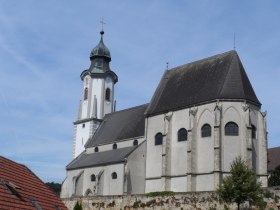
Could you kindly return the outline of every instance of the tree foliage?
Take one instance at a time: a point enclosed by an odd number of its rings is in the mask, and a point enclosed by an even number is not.
[[[231,163],[230,175],[224,178],[223,183],[217,190],[217,192],[221,200],[227,203],[235,203],[238,205],[238,209],[240,208],[240,204],[244,203],[245,201],[249,201],[250,204],[257,204],[263,203],[263,198],[262,194],[261,183],[257,181],[256,176],[253,170],[249,168],[243,160],[239,157],[234,160],[232,164]]]
[[[76,203],[73,210],[83,210],[82,205],[80,202],[76,202]]]
[[[59,196],[61,191],[61,184],[60,183],[49,182],[45,183],[45,184],[50,187],[55,194]]]
[[[271,186],[280,186],[280,166],[276,167],[275,169],[270,176],[268,180],[268,185]]]

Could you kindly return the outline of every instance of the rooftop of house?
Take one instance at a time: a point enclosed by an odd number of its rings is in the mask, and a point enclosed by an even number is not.
[[[33,172],[24,165],[15,162],[4,157],[0,156],[0,205],[1,209],[26,210],[40,209],[67,210],[65,206],[62,202],[49,187],[42,182]]]
[[[279,147],[269,148],[268,151],[268,172],[270,172],[274,171],[277,166],[280,166],[280,145]]]

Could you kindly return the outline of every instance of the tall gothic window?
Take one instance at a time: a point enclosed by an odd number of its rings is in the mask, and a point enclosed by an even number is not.
[[[88,90],[87,86],[84,90],[84,100],[87,100],[88,98]]]
[[[117,174],[118,173],[114,172],[111,174],[112,178],[113,179],[117,179]]]
[[[256,139],[256,128],[253,124],[252,126],[252,131],[251,129],[252,134],[251,132],[251,137],[252,139]]]
[[[239,128],[237,124],[233,122],[228,122],[225,126],[225,135],[228,136],[238,136],[239,134]]]
[[[204,124],[201,129],[201,137],[210,137],[211,135],[211,126],[208,124]]]
[[[157,133],[155,136],[155,145],[162,145],[163,140],[163,136],[162,133]]]
[[[182,129],[179,129],[177,135],[178,135],[178,139],[179,143],[181,141],[186,141],[188,137],[188,133],[186,129],[184,128],[180,128]]]
[[[106,89],[105,97],[106,101],[110,101],[111,96],[111,92],[109,88]]]

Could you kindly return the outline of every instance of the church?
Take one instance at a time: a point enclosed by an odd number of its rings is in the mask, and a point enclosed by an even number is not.
[[[231,162],[240,155],[255,172],[263,187],[267,187],[267,141],[266,112],[261,112],[261,104],[256,95],[238,55],[235,50],[226,52],[176,67],[165,71],[149,103],[116,112],[114,95],[115,85],[118,81],[117,73],[110,69],[111,55],[103,40],[104,34],[102,29],[100,43],[91,51],[90,58],[91,63],[88,69],[83,71],[80,76],[82,81],[82,93],[77,118],[74,125],[73,159],[66,167],[67,174],[62,186],[61,198],[69,198],[74,196],[121,195],[140,194],[157,191],[191,192],[202,191],[214,191],[222,182],[223,178],[229,174]]]

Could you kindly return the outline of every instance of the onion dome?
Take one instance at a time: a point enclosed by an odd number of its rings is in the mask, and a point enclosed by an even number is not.
[[[111,61],[111,57],[109,49],[106,47],[103,41],[104,30],[103,32],[103,30],[99,33],[101,34],[101,38],[99,44],[92,50],[90,55],[90,59],[92,59],[96,57],[105,57],[109,59],[109,61]]]

